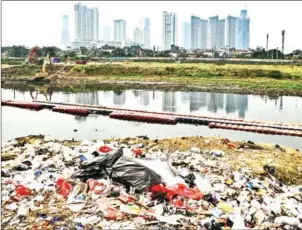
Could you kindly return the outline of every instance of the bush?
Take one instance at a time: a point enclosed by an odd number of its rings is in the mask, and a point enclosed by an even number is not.
[[[270,71],[269,73],[269,77],[277,79],[282,79],[283,78],[283,74],[279,71]]]

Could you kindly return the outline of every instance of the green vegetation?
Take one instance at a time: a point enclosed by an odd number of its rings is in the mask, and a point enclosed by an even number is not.
[[[69,72],[70,75],[75,76],[81,75],[90,76],[133,76],[163,76],[168,77],[172,76],[176,77],[215,78],[243,78],[241,79],[250,78],[262,78],[285,79],[302,79],[302,67],[298,66],[255,65],[229,64],[222,65],[212,64],[189,64],[167,63],[135,63],[127,62],[129,63],[115,64],[83,65],[74,66]]]
[[[75,92],[80,91],[87,91],[101,88],[106,89],[124,88],[170,90],[184,90],[226,92],[253,94],[288,95],[302,96],[302,66],[280,65],[257,65],[227,64],[223,65],[209,64],[188,64],[166,63],[141,63],[126,62],[119,64],[106,64],[65,66],[63,72],[61,70],[64,66],[55,66],[55,72],[43,80],[38,84],[47,84],[51,83],[54,88]],[[2,70],[2,76],[10,76],[4,83],[22,82],[33,79],[34,74],[40,71],[39,66],[24,66],[14,67],[10,69],[6,68]],[[56,75],[60,77],[55,78],[51,78]]]

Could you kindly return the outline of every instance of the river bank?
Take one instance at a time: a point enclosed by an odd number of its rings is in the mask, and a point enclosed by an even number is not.
[[[63,90],[85,91],[87,89],[96,88],[100,89],[104,88],[141,89],[152,89],[176,91],[190,91],[219,92],[243,94],[249,94],[283,96],[283,95],[296,96],[302,96],[302,66],[280,66],[258,65],[241,65],[237,64],[231,65],[227,64],[223,65],[211,64],[147,63],[124,63],[117,64],[103,64],[99,63],[94,65],[72,65],[66,66],[58,65],[53,67],[53,71],[46,76],[39,76],[40,67],[28,66],[21,66],[2,69],[2,87],[8,87],[13,84],[26,84],[51,86]]]

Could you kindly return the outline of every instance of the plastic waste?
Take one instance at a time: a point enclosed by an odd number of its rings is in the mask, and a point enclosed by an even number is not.
[[[98,150],[103,153],[108,153],[112,151],[113,149],[110,147],[105,145],[100,147],[99,148]]]
[[[58,179],[56,184],[59,189],[59,192],[66,200],[68,196],[72,189],[72,188],[71,184],[66,181],[65,179],[61,178]]]
[[[182,177],[178,176],[177,170],[172,167],[168,162],[164,162],[159,160],[148,160],[138,159],[134,159],[134,161],[152,170],[160,176],[165,184],[168,186],[172,186],[178,183],[180,183],[185,184],[185,180]]]
[[[138,191],[148,191],[153,185],[161,183],[161,178],[158,174],[146,167],[133,160],[123,156],[123,149],[118,149],[114,154],[107,155],[102,158],[95,161],[89,162],[85,162],[80,166],[80,170],[77,174],[76,177],[84,179],[88,177],[98,179],[103,177],[108,176],[114,181],[125,185],[127,189],[134,188]]]
[[[140,156],[144,153],[143,152],[140,148],[136,148],[132,149],[132,151],[135,155]]]
[[[103,179],[96,180],[92,179],[88,179],[87,182],[89,186],[90,191],[94,194],[93,195],[92,199],[96,199],[100,196],[107,195],[110,189],[110,186],[108,181]]]
[[[286,224],[294,226],[297,226],[300,222],[298,218],[286,216],[279,216],[281,217],[276,217],[274,223],[278,225]]]
[[[17,214],[17,216],[21,219],[26,219],[28,216],[29,212],[29,208],[27,204],[21,204],[18,209]]]
[[[224,156],[224,152],[220,150],[215,150],[211,152],[213,156],[220,157]]]
[[[188,147],[188,151],[182,152],[176,151],[172,152],[160,147],[161,151],[149,146],[149,143],[138,143],[134,141],[122,140],[109,143],[84,141],[64,141],[54,140],[45,142],[42,136],[41,140],[33,140],[29,142],[19,139],[13,147],[9,142],[4,143],[5,152],[18,155],[15,159],[2,161],[2,174],[7,173],[11,175],[7,178],[2,178],[2,209],[5,213],[2,223],[10,228],[46,229],[50,228],[61,229],[155,229],[184,229],[188,228],[207,229],[295,229],[302,228],[301,186],[290,186],[283,184],[275,178],[272,169],[265,168],[268,173],[254,174],[245,167],[241,167],[240,171],[234,171],[234,167],[228,164],[228,157],[223,161],[209,150],[203,151]],[[249,144],[242,148],[237,151],[252,151],[259,148]],[[101,145],[113,149],[106,154],[98,151]],[[144,154],[144,159],[134,153],[133,149],[141,149]],[[199,154],[198,151],[210,154]],[[267,167],[272,167],[270,162]]]
[[[196,180],[195,178],[195,183],[200,191],[205,194],[207,194],[211,192],[212,191],[212,187],[210,182],[207,178],[203,178],[200,174],[196,174],[195,176]]]
[[[195,189],[189,188],[184,184],[178,184],[171,187],[165,187],[162,185],[159,184],[157,185],[152,186],[151,190],[154,194],[158,193],[162,193],[166,194],[166,196],[172,203],[173,197],[175,197],[177,195],[184,196],[182,197],[190,198],[194,200],[199,200],[203,198],[204,194],[199,191],[198,189],[194,188]]]
[[[22,185],[17,185],[16,190],[16,195],[19,196],[30,196],[32,193],[30,189]]]

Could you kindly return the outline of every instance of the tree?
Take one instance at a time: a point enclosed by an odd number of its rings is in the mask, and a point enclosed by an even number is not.
[[[80,52],[83,56],[84,55],[88,54],[88,49],[85,47],[80,47]]]
[[[9,47],[7,48],[8,54],[8,56],[13,57],[26,57],[28,55],[29,51],[29,49],[23,46],[11,46],[13,47]]]
[[[42,52],[44,57],[48,55],[51,57],[54,57],[58,55],[58,54],[61,50],[58,48],[54,46],[49,46],[51,47],[44,47],[42,48]]]

